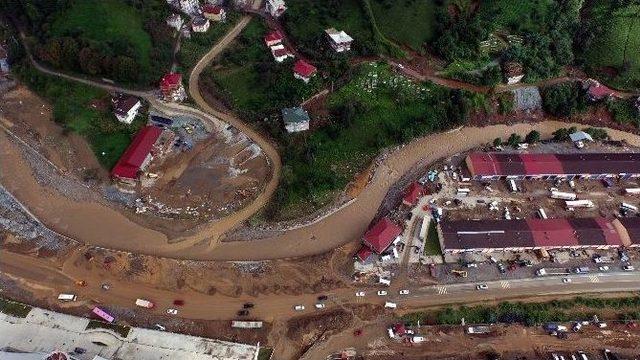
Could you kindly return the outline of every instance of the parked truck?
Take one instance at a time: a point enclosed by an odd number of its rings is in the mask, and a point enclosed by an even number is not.
[[[576,200],[577,196],[575,193],[562,192],[558,191],[552,191],[550,197],[554,199],[568,200],[573,201],[571,200]]]
[[[536,275],[539,276],[548,276],[563,275],[567,275],[571,273],[565,268],[541,268],[536,271]]]
[[[135,303],[137,306],[151,309],[152,308],[155,306],[154,303],[148,300],[142,299],[136,299]]]

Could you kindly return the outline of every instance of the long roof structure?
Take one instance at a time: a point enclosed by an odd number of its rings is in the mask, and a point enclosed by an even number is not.
[[[619,220],[611,220],[604,218],[569,218],[567,219],[535,219],[513,220],[443,220],[440,224],[440,233],[444,250],[504,249],[509,248],[546,248],[598,246],[626,246],[631,245],[627,237],[621,234],[621,226]],[[640,221],[635,231],[640,234]]]
[[[546,154],[540,153],[532,154],[486,153],[476,152],[468,155],[466,159],[467,167],[471,176],[529,176],[552,175],[597,174],[640,174],[640,153],[583,153],[561,154]]]

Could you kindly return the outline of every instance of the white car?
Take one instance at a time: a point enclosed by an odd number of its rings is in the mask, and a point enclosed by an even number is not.
[[[157,323],[158,324],[153,325],[160,331],[166,331],[166,327],[162,325]]]
[[[477,290],[487,290],[488,288],[487,284],[478,284],[476,287]]]
[[[562,281],[564,283],[571,283],[572,281],[572,279],[568,278],[563,278]]]
[[[363,297],[365,296],[365,292],[364,291],[360,291],[355,293],[356,297]]]
[[[380,296],[386,296],[388,294],[387,291],[383,290],[379,290],[378,292],[377,290],[377,295]]]
[[[325,308],[325,304],[323,303],[316,303],[315,306],[316,309],[321,309]]]
[[[399,293],[401,295],[407,295],[411,292],[407,289],[402,289],[404,290],[400,290]]]
[[[635,270],[634,266],[628,265],[626,265],[622,267],[622,270],[625,271],[633,271]]]
[[[176,309],[170,308],[166,310],[166,312],[167,314],[176,315],[178,314],[178,310]]]
[[[609,271],[610,267],[608,266],[600,266],[599,269],[601,271],[606,272],[604,271]]]
[[[305,310],[305,309],[304,305],[295,305],[294,308],[295,311],[301,311]]]

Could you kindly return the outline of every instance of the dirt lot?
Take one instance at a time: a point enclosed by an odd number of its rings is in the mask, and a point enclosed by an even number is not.
[[[48,177],[47,182],[66,196],[76,200],[90,197],[120,211],[132,220],[144,226],[164,232],[170,236],[174,236],[201,223],[216,219],[242,207],[258,195],[271,175],[271,170],[264,154],[243,135],[232,129],[212,129],[189,151],[172,150],[170,155],[154,167],[153,162],[150,170],[164,174],[153,186],[138,189],[138,194],[128,194],[119,192],[109,184],[108,171],[99,165],[88,143],[79,135],[66,132],[51,120],[51,109],[47,103],[23,86],[2,95],[0,99],[0,124],[20,139],[13,138],[21,152],[29,151],[21,140],[43,156],[43,159],[31,154],[30,167],[57,167],[60,171],[57,175],[66,179]],[[143,199],[148,208],[157,211],[147,211],[143,214],[136,213],[136,198]],[[75,182],[75,187],[64,186],[63,182]],[[89,188],[94,192],[90,195],[85,194]],[[43,179],[37,179],[42,185]]]

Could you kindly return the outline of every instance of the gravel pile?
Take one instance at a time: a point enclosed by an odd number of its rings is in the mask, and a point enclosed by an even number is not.
[[[53,251],[59,251],[74,245],[74,241],[50,230],[34,218],[18,203],[4,187],[0,186],[0,228],[14,234],[25,241],[29,242],[34,246]]]

